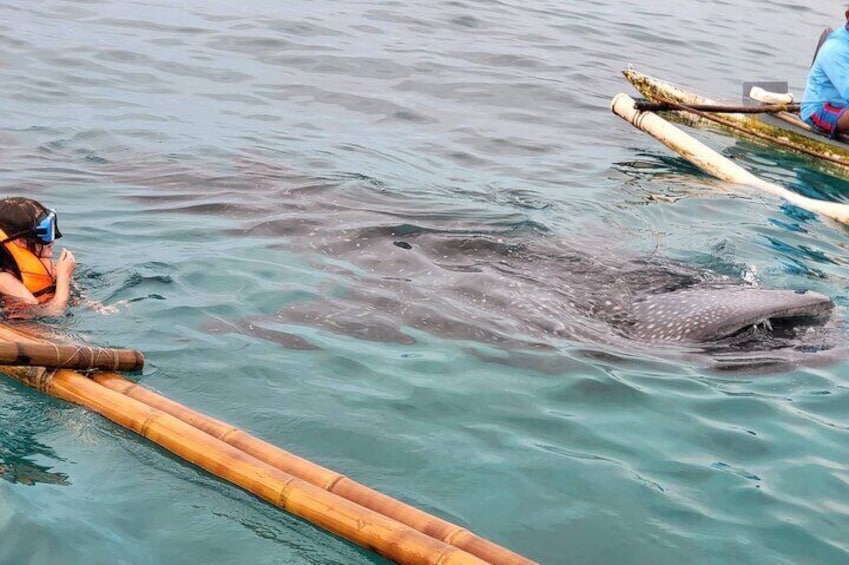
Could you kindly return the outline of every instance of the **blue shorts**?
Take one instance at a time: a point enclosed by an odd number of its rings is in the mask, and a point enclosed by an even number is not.
[[[836,137],[837,133],[837,127],[838,121],[845,111],[849,110],[849,106],[839,104],[825,103],[813,114],[807,120],[810,124],[826,132],[832,137]]]

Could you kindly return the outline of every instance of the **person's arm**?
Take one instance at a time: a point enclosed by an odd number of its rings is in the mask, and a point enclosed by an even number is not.
[[[61,315],[65,312],[70,294],[70,284],[73,273],[76,267],[76,262],[72,253],[68,250],[63,248],[55,266],[56,280],[56,289],[53,297],[47,302],[40,306],[41,314],[47,316],[57,316]]]
[[[24,305],[37,305],[38,301],[22,283],[9,272],[0,272],[0,295],[15,302]]]
[[[8,272],[0,272],[0,294],[7,298],[6,308],[13,317],[59,316],[65,313],[70,293],[70,282],[76,267],[76,262],[72,253],[68,249],[63,249],[55,266],[56,280],[56,289],[52,298],[43,304],[39,304],[37,300],[27,288],[21,282]]]
[[[829,45],[825,45],[822,50],[830,49],[819,57],[819,63],[823,71],[839,93],[844,102],[849,103],[849,47],[840,46],[840,48],[833,48],[829,49]]]

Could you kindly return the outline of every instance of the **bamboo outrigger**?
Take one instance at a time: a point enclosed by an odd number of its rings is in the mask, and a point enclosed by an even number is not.
[[[842,176],[849,176],[849,144],[812,132],[810,127],[802,121],[795,112],[777,112],[765,116],[754,113],[708,113],[703,110],[712,106],[723,107],[723,103],[629,68],[622,73],[641,95],[652,102],[679,105],[675,113],[693,124],[715,124],[749,138],[812,158],[816,164]],[[698,111],[689,111],[694,107],[703,108]]]
[[[725,181],[751,186],[784,199],[799,207],[831,218],[845,224],[849,224],[849,205],[809,198],[759,178],[685,133],[656,114],[637,110],[635,100],[626,94],[620,93],[611,100],[612,111],[639,129],[651,135],[679,154],[704,172]]]
[[[134,371],[142,369],[144,365],[144,357],[142,353],[136,350],[103,348],[78,345],[60,345],[49,343],[35,343],[16,341],[14,342],[0,342],[0,365],[29,366],[36,366],[52,368],[64,368],[82,370],[100,369],[114,371]]]
[[[532,565],[533,561],[478,536],[465,529],[428,514],[262,441],[234,427],[206,416],[141,387],[112,372],[98,372],[90,377],[69,369],[51,370],[43,366],[0,366],[0,371],[47,394],[90,408],[116,423],[133,431],[190,462],[245,489],[258,497],[345,539],[369,549],[393,561],[406,564],[459,565],[505,564]],[[0,325],[0,352],[3,342],[23,343],[27,348],[45,344],[37,337]]]

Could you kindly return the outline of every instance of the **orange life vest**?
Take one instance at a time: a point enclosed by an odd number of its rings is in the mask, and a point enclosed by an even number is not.
[[[41,259],[27,249],[9,241],[3,244],[16,263],[21,275],[21,282],[41,304],[50,300],[55,294],[55,279]],[[0,241],[7,239],[6,234],[0,228]]]

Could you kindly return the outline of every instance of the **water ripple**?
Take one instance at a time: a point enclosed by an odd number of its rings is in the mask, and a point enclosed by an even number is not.
[[[662,273],[680,282],[705,277],[766,287],[807,288],[834,296],[840,318],[848,305],[844,230],[790,205],[707,177],[608,113],[609,98],[627,88],[618,72],[629,62],[710,95],[738,99],[740,81],[762,76],[766,66],[800,94],[818,30],[843,16],[821,3],[729,2],[585,1],[281,2],[51,0],[0,5],[0,72],[5,88],[0,144],[4,192],[31,194],[60,210],[65,243],[79,258],[80,305],[54,324],[82,341],[144,349],[150,366],[136,378],[164,393],[544,562],[844,563],[847,557],[846,358],[831,357],[821,365],[783,365],[770,351],[757,359],[728,356],[717,375],[697,353],[633,346],[604,315],[606,302],[630,303],[629,285]],[[201,562],[372,563],[371,555],[280,513],[85,412],[7,382],[0,387],[0,537],[27,541],[0,545],[0,562]],[[696,135],[761,175],[811,196],[846,199],[846,182],[814,170],[804,161],[704,130]],[[110,317],[84,305],[97,300],[119,310]],[[758,361],[773,374],[753,375]]]

